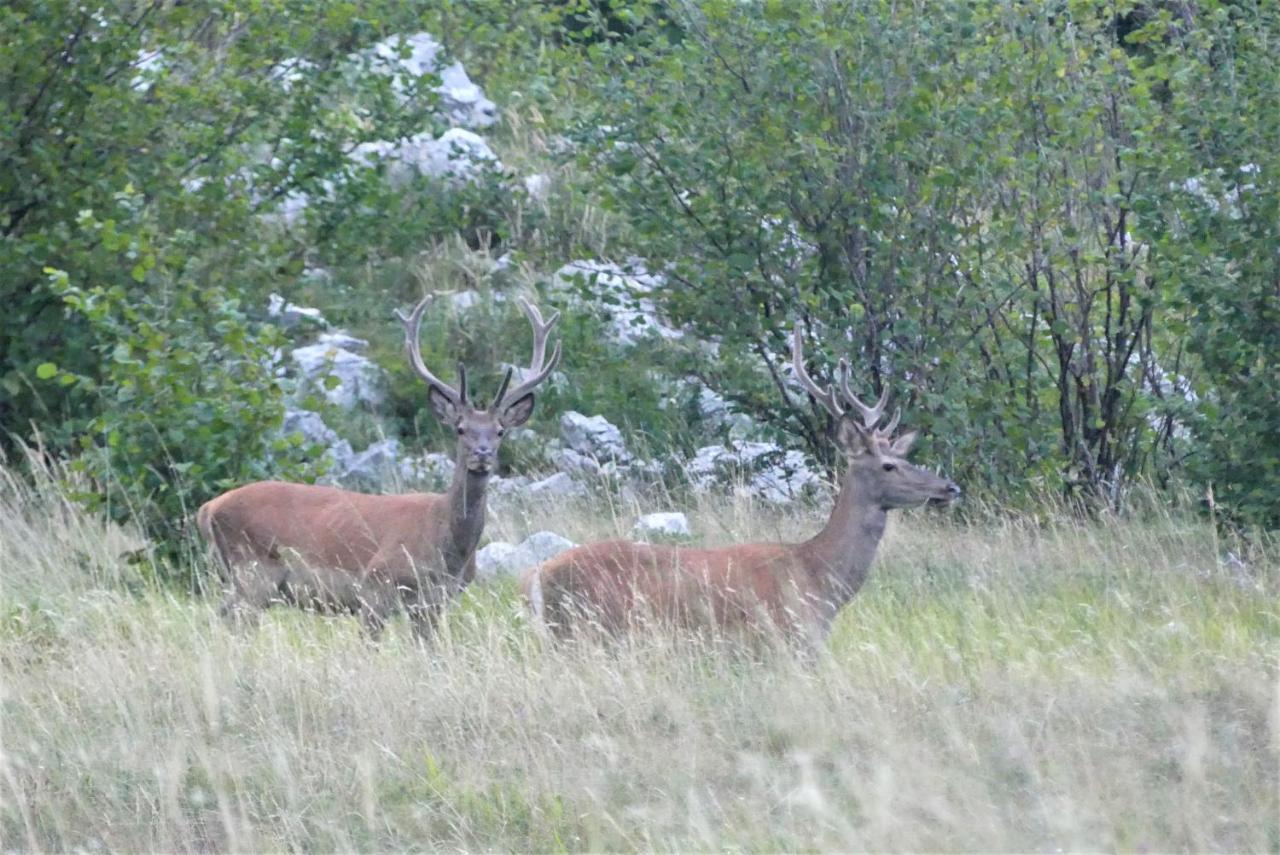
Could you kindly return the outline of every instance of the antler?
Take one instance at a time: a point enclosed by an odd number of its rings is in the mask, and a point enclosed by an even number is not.
[[[847,371],[842,373],[840,380],[840,390],[845,399],[860,412],[863,418],[863,427],[867,430],[874,430],[878,421],[883,417],[888,395],[888,387],[884,388],[876,404],[870,407],[861,402],[852,392],[849,386],[849,377]],[[884,436],[890,434],[897,425],[901,410],[897,410],[889,426],[881,432]]]
[[[544,381],[555,368],[561,358],[561,342],[557,341],[549,360],[544,359],[548,334],[560,318],[560,314],[557,310],[544,322],[541,314],[537,307],[521,297],[518,302],[530,321],[534,334],[533,354],[528,371],[534,375],[524,379],[513,391],[506,392],[514,369],[508,368],[492,408],[497,410],[517,401]]]
[[[411,365],[423,380],[448,398],[456,406],[466,406],[466,381],[464,368],[459,364],[460,389],[456,389],[438,378],[426,367],[420,351],[419,340],[421,321],[426,308],[431,299],[431,295],[426,295],[415,307],[407,318],[398,308],[393,312],[404,326],[406,335],[406,348]]]
[[[844,414],[832,387],[828,387],[824,390],[815,383],[809,375],[804,366],[801,334],[798,324],[793,330],[792,354],[794,370],[797,378],[809,394],[822,405],[838,421]],[[847,380],[848,366],[846,360],[840,359],[838,372]]]

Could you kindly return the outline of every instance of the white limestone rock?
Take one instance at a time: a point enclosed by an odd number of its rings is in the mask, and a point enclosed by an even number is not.
[[[361,405],[375,408],[383,402],[385,395],[382,369],[369,359],[344,347],[329,343],[321,342],[294,349],[291,353],[291,357],[301,379],[321,390],[330,403],[350,411]],[[332,388],[327,388],[323,378],[331,374],[339,382]]]
[[[533,534],[517,545],[501,542],[491,543],[479,550],[476,555],[477,578],[484,580],[519,576],[526,570],[548,560],[573,547],[575,543],[550,531],[541,531]]]
[[[400,442],[392,437],[374,443],[353,456],[339,476],[345,482],[368,484],[382,484],[390,477],[400,473],[401,459]]]
[[[369,344],[367,340],[356,338],[340,328],[322,333],[317,338],[316,343],[355,352],[366,350]]]
[[[324,422],[320,414],[306,410],[287,408],[284,415],[281,431],[286,437],[296,432],[301,434],[306,443],[320,446],[324,449],[323,456],[329,460],[328,470],[331,477],[345,471],[354,456],[354,452],[349,442],[340,438],[337,433]]]
[[[563,472],[558,472],[548,477],[528,484],[524,491],[527,496],[539,498],[561,498],[585,495],[586,489],[583,485],[577,482],[569,475]]]
[[[561,440],[565,448],[602,462],[612,462],[622,465],[629,463],[632,457],[625,444],[621,431],[602,416],[598,415],[589,417],[575,411],[568,411],[561,416],[560,423]]]
[[[570,291],[579,283],[584,283],[592,296],[590,307],[593,312],[605,311],[608,315],[610,339],[620,346],[629,347],[649,338],[678,339],[683,337],[683,332],[666,324],[649,295],[665,285],[665,277],[647,271],[638,259],[631,259],[623,266],[610,262],[591,260],[577,260],[564,265],[553,276],[551,286]]]
[[[298,306],[285,300],[281,295],[272,292],[269,296],[267,312],[268,316],[274,319],[285,329],[306,323],[320,327],[327,327],[327,322],[318,308]]]
[[[400,462],[399,471],[405,480],[426,483],[438,489],[444,489],[453,479],[456,463],[449,455],[437,452],[423,454],[418,457],[405,459]]]
[[[718,487],[742,486],[751,496],[773,503],[785,503],[821,487],[822,479],[808,465],[802,453],[792,450],[784,450],[773,442],[742,442],[730,447],[715,445],[700,448],[685,469],[695,489],[708,490]]]
[[[504,166],[485,140],[473,132],[462,128],[452,128],[436,139],[429,131],[394,141],[380,140],[358,144],[351,152],[350,157],[355,164],[371,168],[384,163],[386,181],[393,189],[407,186],[417,175],[443,180],[456,187],[479,180],[483,175],[500,173]]]
[[[687,517],[684,513],[676,512],[658,512],[644,515],[637,520],[632,530],[632,536],[645,540],[652,538],[687,538],[691,536],[691,531]]]
[[[480,128],[491,126],[497,119],[497,107],[472,80],[459,62],[445,64],[441,45],[428,33],[418,33],[392,36],[374,45],[372,49],[372,57],[377,70],[391,76],[393,89],[401,93],[407,90],[407,80],[431,74],[439,75],[440,83],[434,88],[441,98],[441,104],[448,118],[458,125]]]

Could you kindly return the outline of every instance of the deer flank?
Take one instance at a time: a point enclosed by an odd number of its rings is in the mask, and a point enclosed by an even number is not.
[[[427,385],[427,400],[434,414],[457,433],[454,478],[444,494],[371,495],[324,486],[269,481],[252,483],[220,495],[199,508],[196,525],[219,559],[229,591],[222,605],[223,615],[254,616],[263,608],[276,603],[358,614],[375,637],[389,616],[401,608],[407,611],[417,636],[428,635],[443,607],[474,578],[474,554],[484,526],[486,487],[505,431],[525,423],[533,411],[535,388],[548,377],[561,357],[559,342],[548,359],[545,344],[559,313],[544,321],[536,306],[520,301],[534,331],[533,357],[524,381],[509,391],[512,369],[508,369],[497,394],[488,408],[478,408],[469,401],[464,368],[460,364],[457,387],[444,383],[426,367],[417,342],[428,296],[406,317],[397,313],[403,323],[409,362]]]
[[[849,390],[847,362],[840,360],[837,383],[823,389],[812,380],[805,368],[799,331],[793,334],[793,367],[804,388],[835,420],[837,442],[847,460],[839,492],[827,525],[812,538],[801,543],[754,543],[715,548],[695,548],[611,541],[574,548],[530,570],[522,580],[522,589],[539,625],[563,636],[586,624],[616,634],[654,621],[667,625],[782,632],[785,637],[814,643],[825,639],[834,617],[864,583],[891,510],[928,503],[943,504],[953,501],[961,491],[952,481],[909,463],[905,457],[916,436],[913,431],[893,439],[898,413],[882,428],[876,427],[884,416],[885,394],[871,407],[862,402]]]

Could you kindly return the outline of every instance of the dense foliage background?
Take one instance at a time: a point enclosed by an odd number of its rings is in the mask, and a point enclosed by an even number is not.
[[[288,336],[265,315],[268,292],[309,303],[368,339],[393,380],[386,409],[341,417],[346,434],[436,435],[402,357],[390,310],[433,288],[544,289],[551,272],[573,258],[637,259],[666,278],[649,297],[669,320],[692,333],[625,359],[599,335],[608,299],[585,288],[592,307],[544,292],[565,309],[565,383],[550,392],[533,425],[545,428],[565,406],[603,414],[659,448],[687,449],[697,418],[664,399],[652,376],[696,376],[785,442],[831,464],[830,423],[785,381],[786,335],[798,321],[810,337],[815,374],[849,354],[858,391],[872,397],[887,386],[928,441],[920,453],[971,488],[1013,502],[1048,489],[1092,506],[1122,507],[1134,482],[1206,492],[1224,519],[1280,526],[1280,8],[1266,0],[1063,0],[1047,3],[604,2],[311,3],[283,0],[88,5],[57,1],[7,4],[0,12],[0,359],[0,445],[39,442],[52,454],[76,457],[111,508],[147,509],[157,534],[173,535],[191,507],[225,487],[261,476],[315,477],[317,457],[279,429],[291,383],[271,367]],[[499,104],[500,124],[489,134],[508,174],[454,188],[424,178],[395,185],[348,156],[358,144],[442,130],[432,76],[397,84],[359,57],[379,39],[421,31],[434,33]],[[432,321],[423,347],[433,364],[508,358],[519,318],[497,311]],[[273,211],[305,192],[309,215],[286,228]],[[511,253],[503,275],[479,275],[466,258]],[[535,171],[550,177],[550,192],[536,199],[516,178]]]

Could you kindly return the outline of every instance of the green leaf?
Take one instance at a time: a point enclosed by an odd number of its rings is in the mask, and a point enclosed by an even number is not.
[[[37,366],[35,373],[38,379],[43,380],[49,380],[56,376],[58,370],[56,364],[50,362],[46,362]]]

